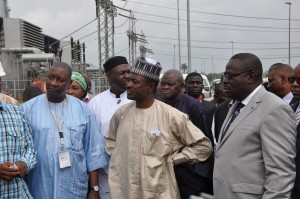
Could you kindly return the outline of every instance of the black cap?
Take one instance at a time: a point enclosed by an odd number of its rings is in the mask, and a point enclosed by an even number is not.
[[[107,72],[113,68],[119,65],[124,64],[128,64],[128,62],[126,58],[127,57],[119,56],[115,56],[110,58],[103,64],[103,65],[105,72]]]

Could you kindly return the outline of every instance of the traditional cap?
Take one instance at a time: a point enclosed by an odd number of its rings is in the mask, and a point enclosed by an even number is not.
[[[144,76],[151,79],[159,80],[160,73],[162,69],[160,63],[151,58],[138,57],[133,68],[132,68],[131,72]]]
[[[72,72],[71,80],[77,82],[83,89],[85,92],[87,89],[87,83],[84,76],[80,73],[78,72]]]
[[[127,57],[119,56],[115,56],[110,58],[103,64],[103,65],[105,72],[107,72],[113,68],[119,65],[124,64],[128,64],[128,62],[126,58]]]

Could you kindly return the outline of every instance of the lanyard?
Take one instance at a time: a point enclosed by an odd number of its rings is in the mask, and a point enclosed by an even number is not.
[[[67,102],[66,97],[63,102],[63,107],[61,119],[59,123],[58,122],[57,115],[56,117],[56,113],[51,107],[49,102],[49,107],[52,115],[54,119],[57,124],[59,131],[60,143],[62,150],[64,147],[64,136],[62,131],[64,120],[64,113],[66,109],[67,105]]]

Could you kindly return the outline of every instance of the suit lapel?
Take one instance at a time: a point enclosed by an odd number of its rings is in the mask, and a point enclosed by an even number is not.
[[[232,133],[239,123],[242,122],[245,117],[246,117],[253,111],[257,108],[259,104],[262,100],[263,96],[267,91],[263,88],[260,88],[251,99],[247,105],[246,105],[237,117],[232,123],[228,129],[223,139],[221,140],[219,140],[219,144],[218,149],[225,141]],[[232,114],[232,112],[235,108],[237,104],[237,101],[231,108],[223,124],[221,131],[223,133],[224,128],[228,122],[229,119]]]
[[[290,105],[294,112],[295,112],[299,104],[299,101],[294,100],[293,104],[291,101]]]

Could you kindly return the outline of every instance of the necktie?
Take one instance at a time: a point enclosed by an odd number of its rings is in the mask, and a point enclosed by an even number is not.
[[[238,115],[239,115],[240,111],[245,105],[240,102],[239,102],[232,113],[232,115],[229,121],[223,131],[221,140],[223,139],[225,135],[231,124]]]
[[[298,125],[300,121],[300,105],[299,107],[300,104],[299,104],[295,112],[296,118],[296,125]]]

